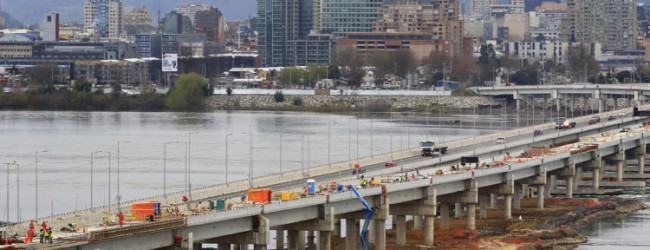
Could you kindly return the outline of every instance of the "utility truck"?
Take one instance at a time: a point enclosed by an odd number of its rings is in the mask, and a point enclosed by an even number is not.
[[[446,153],[447,151],[447,147],[435,147],[435,143],[432,141],[423,141],[419,143],[421,150],[421,156],[425,157],[429,156],[430,157],[436,157]]]

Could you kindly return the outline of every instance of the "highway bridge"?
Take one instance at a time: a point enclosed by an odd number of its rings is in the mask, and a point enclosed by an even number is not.
[[[562,105],[571,110],[575,109],[577,100],[582,101],[585,105],[584,109],[597,111],[601,113],[604,111],[644,104],[650,99],[650,84],[593,84],[585,83],[583,84],[559,85],[517,86],[497,87],[476,87],[472,89],[480,95],[485,96],[494,96],[507,97],[515,100],[517,109],[522,108],[522,103],[531,98],[541,99],[555,102],[556,109],[560,110]],[[608,105],[613,108],[607,109]]]
[[[566,183],[563,192],[570,198],[579,185],[588,185],[592,193],[611,183],[600,182],[608,162],[616,163],[616,183],[621,183],[631,170],[625,167],[627,159],[637,161],[636,175],[645,176],[646,145],[650,142],[650,135],[641,125],[650,119],[645,117],[631,117],[632,108],[622,110],[629,116],[588,125],[589,117],[574,118],[578,126],[572,129],[554,130],[554,124],[545,124],[445,143],[450,153],[438,158],[420,158],[418,149],[414,149],[361,159],[357,163],[367,168],[366,176],[392,176],[403,173],[417,174],[416,178],[407,182],[387,183],[381,186],[360,190],[361,195],[370,203],[375,212],[370,240],[376,249],[385,249],[385,222],[391,215],[397,226],[397,244],[405,244],[406,235],[405,222],[407,215],[413,216],[417,227],[422,226],[425,235],[423,245],[433,246],[434,217],[440,215],[439,227],[449,228],[450,207],[455,206],[456,215],[466,208],[466,229],[474,230],[477,206],[482,216],[488,200],[492,203],[498,196],[505,202],[504,215],[508,219],[513,209],[518,209],[521,196],[533,189],[537,194],[537,207],[544,208],[544,197],[550,195],[551,190],[559,190],[554,186],[558,179]],[[357,184],[358,180],[350,174],[352,162],[345,161],[312,168],[305,172],[297,171],[262,177],[256,179],[217,185],[193,190],[191,195],[182,192],[143,199],[160,201],[165,207],[171,204],[183,204],[182,196],[191,196],[192,200],[180,208],[186,216],[163,219],[159,221],[138,223],[123,227],[113,225],[101,226],[108,207],[86,210],[40,219],[54,222],[54,229],[73,221],[88,225],[88,231],[58,235],[63,237],[47,247],[57,249],[170,249],[179,244],[184,248],[199,248],[202,243],[215,243],[222,249],[248,249],[251,245],[256,249],[268,249],[271,243],[271,231],[275,231],[275,249],[303,249],[310,245],[317,245],[319,249],[330,249],[330,236],[340,230],[339,220],[346,220],[346,249],[356,249],[359,223],[363,217],[363,207],[352,192],[331,192],[288,201],[265,204],[242,204],[225,211],[194,212],[190,209],[205,205],[207,200],[222,198],[236,198],[251,188],[271,188],[275,190],[300,189],[310,177],[321,183],[337,182]],[[478,156],[481,162],[501,162],[500,167],[478,168],[467,171],[450,171],[450,166],[459,166],[462,156]],[[551,153],[525,159],[513,160],[511,155],[517,155],[533,147],[550,147],[559,149]],[[583,182],[581,174],[592,171],[593,182]],[[119,207],[126,214],[130,213],[129,201]],[[43,244],[32,243],[23,245],[28,248],[42,248]],[[383,165],[387,161],[396,161],[399,165],[388,168]],[[509,138],[505,144],[495,144],[496,138]],[[304,241],[306,235],[317,235],[317,240]],[[12,227],[26,229],[26,222]],[[433,175],[439,169],[443,169],[445,175]],[[542,130],[544,134],[535,136],[533,130]],[[603,132],[620,135],[604,137]],[[622,128],[628,128],[624,134],[617,133]],[[650,104],[639,108],[650,109]],[[611,114],[620,114],[619,109]]]

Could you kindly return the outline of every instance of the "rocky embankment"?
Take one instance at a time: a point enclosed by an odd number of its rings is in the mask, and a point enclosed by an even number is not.
[[[274,95],[233,95],[229,96],[221,95],[217,95],[209,98],[207,102],[210,110],[285,110],[308,111],[387,111],[391,109],[398,110],[405,110],[434,108],[442,106],[452,108],[473,108],[482,105],[500,105],[502,101],[486,97],[477,96],[473,97],[433,96],[324,96],[285,96],[284,102],[276,102]]]

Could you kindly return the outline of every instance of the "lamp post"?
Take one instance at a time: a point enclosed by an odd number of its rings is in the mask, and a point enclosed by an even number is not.
[[[121,202],[120,183],[120,144],[123,143],[130,143],[130,141],[119,141],[118,139],[117,146],[117,203],[118,211],[121,212]]]
[[[102,153],[104,151],[94,151],[96,152],[91,152],[90,157],[90,164],[91,162],[90,169],[90,206],[91,210],[94,210],[93,201],[93,167],[93,158],[94,154],[98,153]]]
[[[166,163],[166,148],[168,144],[179,143],[184,143],[186,142],[178,141],[174,141],[170,142],[167,142],[163,143],[163,195],[166,199],[167,195],[166,188],[166,168],[167,170]]]
[[[370,123],[370,155],[372,159],[373,153],[373,122],[374,122],[371,118]]]
[[[35,217],[37,221],[38,219],[38,206],[39,208],[38,201],[38,154],[48,152],[46,151],[36,151],[35,154]]]
[[[192,192],[191,187],[192,189],[191,178],[191,134],[195,134],[199,133],[195,131],[192,131],[188,132],[187,154],[187,171],[186,175],[187,179],[187,191],[190,202],[192,199]]]
[[[228,137],[234,135],[232,134],[226,134],[225,139],[225,145],[226,149],[225,156],[225,173],[226,175],[225,180],[227,186],[228,184],[228,146],[229,142]]]
[[[359,120],[360,119],[356,118],[356,151],[356,163],[359,164]]]

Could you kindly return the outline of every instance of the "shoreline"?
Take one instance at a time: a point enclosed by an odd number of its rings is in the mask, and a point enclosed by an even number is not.
[[[648,206],[637,199],[607,198],[575,198],[571,199],[555,198],[545,200],[546,205],[544,209],[535,208],[535,199],[521,199],[521,209],[512,211],[512,220],[503,219],[502,202],[501,200],[497,209],[488,209],[487,219],[479,219],[477,211],[476,227],[478,234],[464,231],[466,217],[450,220],[450,230],[443,230],[437,227],[440,218],[436,218],[434,235],[435,243],[434,249],[552,249],[573,249],[582,244],[588,242],[587,236],[580,234],[579,230],[589,224],[604,218],[619,217],[624,217],[641,210],[648,209]],[[423,230],[414,230],[413,221],[407,221],[407,245],[401,246],[396,245],[396,233],[394,229],[387,229],[387,249],[392,250],[423,249],[430,249],[422,245],[423,239]],[[345,239],[335,235],[332,239],[332,250],[345,250]]]

